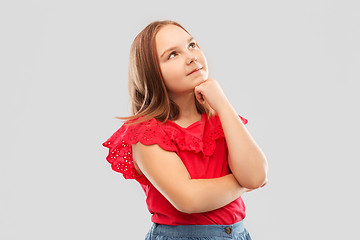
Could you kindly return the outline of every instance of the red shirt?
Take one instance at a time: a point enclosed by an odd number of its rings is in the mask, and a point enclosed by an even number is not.
[[[169,120],[164,124],[153,118],[147,121],[131,126],[122,126],[102,145],[109,148],[109,154],[106,159],[111,165],[112,169],[123,174],[125,179],[134,179],[138,181],[145,193],[148,210],[152,214],[151,221],[159,224],[176,225],[230,225],[245,219],[245,206],[241,197],[221,208],[208,212],[188,214],[178,211],[151,183],[143,174],[139,175],[135,169],[132,157],[132,151],[131,144],[135,144],[139,141],[146,145],[157,144],[165,150],[176,152],[183,162],[189,173],[192,179],[204,179],[221,177],[231,173],[227,160],[227,149],[223,130],[218,115],[208,119],[207,114],[202,114],[202,119],[185,128]],[[248,120],[239,116],[245,125]]]

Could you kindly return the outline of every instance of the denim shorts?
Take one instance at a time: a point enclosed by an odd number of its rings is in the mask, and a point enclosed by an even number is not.
[[[176,226],[153,223],[150,229],[145,238],[145,240],[224,240],[222,239],[231,240],[251,240],[250,234],[245,228],[242,221],[241,221],[231,225],[180,225]]]

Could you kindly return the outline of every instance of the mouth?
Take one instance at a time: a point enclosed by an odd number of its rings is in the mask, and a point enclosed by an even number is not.
[[[186,75],[188,76],[203,69],[203,67],[199,67],[197,68],[196,68]]]

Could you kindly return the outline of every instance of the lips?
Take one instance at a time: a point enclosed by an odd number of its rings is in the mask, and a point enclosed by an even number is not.
[[[204,67],[200,67],[193,69],[189,74],[188,72],[187,76],[192,74],[193,73],[194,73],[202,69]]]

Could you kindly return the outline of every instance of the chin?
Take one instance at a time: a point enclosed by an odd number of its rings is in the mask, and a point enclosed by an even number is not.
[[[204,81],[207,80],[207,76],[202,75],[200,76],[199,76],[195,79],[193,80],[198,84],[199,84]]]

